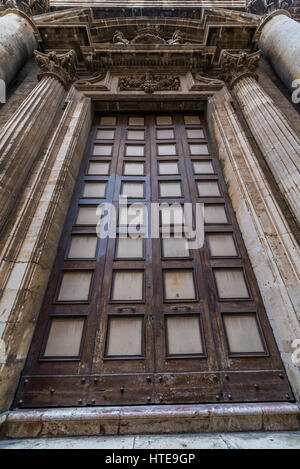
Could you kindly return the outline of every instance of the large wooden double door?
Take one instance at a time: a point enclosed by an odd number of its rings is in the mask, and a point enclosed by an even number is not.
[[[279,401],[293,399],[235,217],[222,175],[219,162],[210,143],[203,115],[178,114],[172,115],[97,115],[80,173],[28,358],[15,401],[19,407],[172,403]],[[183,215],[183,206],[192,202],[194,225],[196,203],[204,203],[205,236],[203,248],[191,249],[186,239],[178,234],[177,225]],[[108,203],[113,204],[117,215],[116,237],[97,237],[99,214],[106,216]],[[164,204],[159,214],[155,238],[144,236],[149,226],[153,204]],[[130,217],[137,219],[137,233],[132,237],[124,236]],[[170,236],[164,235],[170,213],[166,203],[177,203],[171,218]],[[119,204],[119,195],[127,195],[127,204]]]

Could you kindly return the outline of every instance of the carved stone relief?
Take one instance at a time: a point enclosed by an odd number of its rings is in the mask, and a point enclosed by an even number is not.
[[[284,9],[288,10],[293,4],[293,0],[248,0],[247,5],[247,11],[250,13],[258,14],[260,15],[269,13],[278,9]]]
[[[173,34],[171,39],[165,40],[161,35],[159,27],[145,27],[143,28],[138,28],[138,33],[131,41],[127,39],[124,35],[124,33],[118,30],[115,33],[113,37],[113,43],[118,45],[139,44],[157,44],[168,45],[190,44],[184,41],[181,31],[177,29]]]
[[[50,0],[0,0],[0,6],[4,7],[4,9],[16,9],[22,11],[28,15],[39,15],[50,11]]]
[[[122,77],[119,80],[119,87],[120,91],[137,91],[141,90],[147,93],[152,93],[156,91],[178,91],[180,87],[180,80],[178,76],[162,75],[155,74],[151,72],[148,72],[142,75]]]

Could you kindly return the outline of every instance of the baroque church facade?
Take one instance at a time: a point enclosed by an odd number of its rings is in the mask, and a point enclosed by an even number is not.
[[[300,250],[300,137],[300,1],[238,0],[161,1],[67,0],[1,0],[0,13],[0,434],[13,438],[23,437],[98,434],[300,429]],[[203,244],[190,247],[186,233],[176,231],[177,221],[185,217],[185,206],[191,206],[191,227],[197,232],[198,205],[203,216]],[[98,230],[99,220],[107,215],[108,205],[117,215],[113,236],[101,237]],[[136,236],[126,237],[129,215],[138,220]],[[148,222],[157,216],[156,232],[149,237]],[[167,237],[164,230],[173,215]],[[155,216],[152,207],[161,207]]]

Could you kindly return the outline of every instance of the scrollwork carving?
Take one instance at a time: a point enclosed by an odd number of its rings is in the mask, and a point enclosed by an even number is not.
[[[119,80],[119,87],[120,91],[136,91],[140,90],[146,93],[152,93],[156,91],[178,91],[180,87],[180,81],[179,77],[174,76],[162,75],[153,74],[152,72],[146,72],[148,73],[138,76],[121,77]]]
[[[284,9],[288,10],[293,4],[293,0],[248,0],[247,5],[247,12],[252,13],[260,15],[271,13],[273,11],[280,9]]]
[[[45,13],[50,11],[50,0],[1,0],[0,3],[5,9],[16,9],[21,11],[28,15],[37,15]]]

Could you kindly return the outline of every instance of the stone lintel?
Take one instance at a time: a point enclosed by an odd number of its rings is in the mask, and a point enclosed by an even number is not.
[[[50,409],[20,410],[9,412],[2,426],[2,436],[6,438],[26,438],[94,435],[183,433],[203,433],[249,431],[300,430],[300,410],[297,404],[289,403],[251,403],[249,404],[204,404],[182,405],[131,406],[80,408]]]

